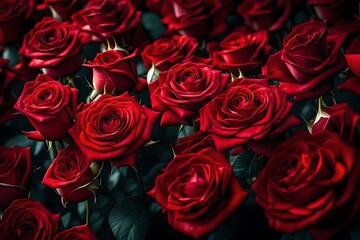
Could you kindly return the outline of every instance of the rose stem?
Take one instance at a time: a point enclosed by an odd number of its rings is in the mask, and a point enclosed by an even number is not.
[[[48,141],[48,146],[50,146],[49,151],[50,157],[53,162],[56,157],[58,153],[57,146],[56,147],[56,142],[54,141]]]
[[[132,165],[133,171],[134,169],[137,180],[139,189],[141,193],[141,197],[143,197],[145,194],[145,190],[146,190],[141,177],[140,170],[138,166],[139,165],[134,165],[133,167]]]
[[[88,226],[89,222],[89,205],[88,200],[85,201],[86,211],[86,223]]]

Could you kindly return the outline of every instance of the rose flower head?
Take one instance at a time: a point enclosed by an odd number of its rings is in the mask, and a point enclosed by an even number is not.
[[[230,74],[225,74],[209,65],[202,63],[186,62],[175,65],[167,71],[161,72],[158,79],[149,84],[150,97],[153,109],[162,112],[161,125],[189,124],[187,119],[197,116],[199,109],[209,101],[219,94],[223,92],[227,85],[230,79]]]
[[[103,95],[93,102],[85,104],[82,110],[77,114],[76,121],[74,125],[69,132],[81,151],[85,154],[89,161],[110,160],[118,167],[125,166],[134,166],[140,148],[150,141],[151,134],[153,126],[159,115],[159,113],[151,110],[146,107],[139,104],[136,99],[127,92],[119,96],[114,96],[107,94]]]
[[[30,148],[24,148],[16,146],[11,148],[7,148],[0,146],[0,193],[7,193],[0,196],[0,207],[5,208],[9,206],[11,202],[16,199],[23,198],[27,198],[29,192],[28,188],[30,185],[32,173],[32,169],[31,156]]]
[[[100,170],[97,163],[88,161],[85,156],[77,147],[70,146],[60,151],[46,172],[42,182],[43,184],[55,189],[62,198],[63,205],[65,206],[68,201],[74,202],[78,202],[86,200],[93,196],[99,188],[99,186],[95,180],[100,175]]]
[[[159,71],[165,71],[169,69],[173,66],[178,63],[184,62],[194,55],[197,50],[198,42],[193,38],[187,36],[183,36],[173,35],[170,39],[166,38],[162,38],[158,39],[151,44],[149,44],[145,47],[141,53],[141,56],[145,66],[150,69],[153,63]]]
[[[327,131],[312,135],[305,131],[297,131],[287,140],[277,147],[268,162],[255,181],[252,187],[256,194],[256,201],[262,207],[269,222],[269,226],[277,231],[289,233],[293,233],[309,227],[315,239],[339,239],[343,237],[334,237],[335,234],[359,213],[360,205],[360,154],[359,149],[352,146],[343,141],[338,134]]]
[[[52,77],[56,79],[60,77],[73,75],[81,66],[82,61],[81,52],[83,46],[89,39],[76,27],[69,23],[64,23],[49,17],[44,17],[41,21],[37,23],[33,29],[25,35],[22,45],[18,53],[32,59],[31,60],[28,66],[35,68],[42,68],[44,73],[48,74]]]
[[[13,202],[3,213],[0,222],[0,238],[5,240],[18,239],[30,240],[35,239],[44,240],[49,239],[53,239],[56,234],[60,231],[60,215],[51,213],[50,211],[43,206],[41,202],[34,201],[30,199],[18,199]]]
[[[91,67],[93,72],[93,85],[96,90],[101,93],[105,92],[117,95],[125,92],[130,91],[139,83],[137,79],[137,73],[135,65],[133,61],[134,57],[136,57],[136,51],[129,55],[126,50],[119,48],[109,49],[104,52],[98,53],[93,61],[82,65],[87,67]]]
[[[35,81],[31,81],[26,83],[22,92],[15,105],[15,109],[28,118],[31,123],[38,132],[39,139],[40,138],[51,141],[60,139],[67,135],[69,128],[73,125],[73,121],[75,117],[77,101],[78,90],[70,87],[69,85],[65,86],[59,82],[54,80],[48,75],[39,74]]]
[[[206,235],[213,231],[235,211],[242,203],[246,199],[247,195],[236,178],[233,174],[233,170],[226,156],[211,148],[205,148],[196,152],[192,152],[182,153],[176,156],[156,179],[154,188],[148,194],[156,200],[166,213],[169,224],[177,231],[194,238],[198,238]]]
[[[291,114],[293,103],[288,101],[288,96],[276,86],[268,84],[267,79],[254,79],[240,78],[233,81],[222,94],[217,96],[200,109],[200,130],[210,133],[218,151],[223,152],[242,145],[251,141],[261,140],[268,137],[274,137],[295,126],[301,122]]]
[[[300,100],[318,97],[330,90],[332,86],[332,77],[341,71],[346,69],[346,62],[344,57],[340,50],[342,44],[346,37],[346,33],[327,28],[323,22],[312,20],[307,22],[294,26],[290,34],[285,37],[283,41],[284,48],[278,52],[270,56],[266,66],[263,69],[263,74],[269,77],[269,79],[279,81],[279,87],[283,90],[290,96],[295,96],[295,100]]]

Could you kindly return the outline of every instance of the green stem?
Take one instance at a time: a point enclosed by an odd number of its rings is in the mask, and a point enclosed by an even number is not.
[[[86,209],[86,223],[88,226],[89,222],[89,205],[88,200],[85,201]]]
[[[135,172],[135,173],[137,180],[139,189],[142,197],[146,194],[145,193],[146,189],[141,176],[140,171],[137,165],[136,165],[132,166],[132,167]]]

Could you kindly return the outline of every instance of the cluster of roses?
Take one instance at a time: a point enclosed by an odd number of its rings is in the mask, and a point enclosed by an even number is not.
[[[355,9],[356,1],[306,1],[320,20],[311,20],[295,25],[276,47],[273,43],[280,39],[279,30],[283,30],[292,12],[305,5],[303,1],[270,0],[256,1],[181,0],[149,1],[111,0],[45,0],[40,4],[30,1],[5,0],[0,7],[0,43],[4,52],[7,46],[23,38],[19,53],[19,62],[10,68],[6,59],[0,59],[0,123],[13,118],[13,108],[28,118],[36,131],[24,132],[28,138],[55,144],[58,140],[64,143],[45,175],[42,183],[54,189],[61,195],[63,204],[83,201],[93,196],[99,189],[100,161],[111,161],[116,167],[135,166],[140,149],[151,141],[153,127],[160,118],[160,127],[171,125],[192,125],[194,132],[173,146],[174,157],[156,180],[155,186],[148,194],[155,199],[167,214],[169,224],[176,230],[194,238],[202,237],[213,231],[243,204],[248,195],[234,175],[226,153],[237,155],[249,150],[268,160],[250,188],[256,193],[257,203],[263,208],[271,228],[289,234],[309,227],[316,239],[330,239],[358,215],[360,208],[360,154],[357,127],[360,121],[360,116],[344,102],[325,107],[321,98],[335,87],[334,77],[343,71],[348,79],[337,88],[360,96],[360,40],[356,35],[360,29],[360,21],[357,15],[347,13]],[[59,215],[51,213],[40,203],[27,198],[32,169],[30,148],[15,147],[11,148],[0,147],[0,191],[7,194],[0,197],[0,208],[5,208],[0,221],[0,239],[38,239],[96,239],[87,224],[60,231]],[[149,9],[161,16],[161,20],[167,27],[164,37],[150,43],[141,21],[142,12],[136,9]],[[78,104],[78,91],[74,86],[74,75],[81,66],[92,68],[94,90],[86,103]],[[293,114],[297,102],[317,100],[319,107],[316,117],[306,122],[308,131],[291,131],[302,122]],[[82,49],[87,43],[108,41],[107,48],[97,54],[93,61],[83,64]],[[226,18],[235,7],[244,24],[228,33]],[[148,90],[150,94],[151,109],[140,104],[129,92]],[[14,78],[26,82],[21,95],[15,100],[9,90]],[[148,71],[146,79],[137,76],[136,62],[139,55]],[[45,15],[40,21],[35,9]],[[207,39],[206,47],[202,46],[200,39]],[[26,24],[38,22],[29,30]],[[218,42],[218,36],[225,33],[224,38]],[[209,58],[199,56],[206,51]]]

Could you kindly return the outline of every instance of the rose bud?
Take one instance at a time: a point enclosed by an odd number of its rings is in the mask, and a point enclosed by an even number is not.
[[[44,17],[40,22],[36,24],[34,28],[29,32],[25,36],[22,46],[19,51],[20,54],[32,59],[29,64],[30,67],[37,68],[42,68],[43,72],[56,79],[60,77],[73,75],[81,66],[82,62],[81,51],[84,44],[88,42],[88,38],[74,26],[68,23],[61,22],[49,17]]]
[[[13,108],[16,101],[14,97],[12,95],[10,89],[10,85],[12,82],[16,77],[16,75],[8,70],[7,66],[8,66],[9,61],[5,59],[0,58],[0,123],[2,123],[12,118],[13,116],[13,112],[14,112]]]
[[[16,146],[11,148],[7,148],[0,146],[0,193],[7,193],[2,195],[0,198],[0,208],[5,208],[10,205],[10,203],[16,199],[23,198],[27,198],[29,193],[28,188],[30,186],[32,171],[31,157],[31,153],[30,148],[24,148]]]
[[[136,55],[136,52],[129,55],[125,50],[121,49],[113,49],[97,54],[93,62],[89,62],[82,66],[91,67],[93,71],[93,85],[96,90],[101,93],[105,92],[111,94],[118,95],[128,91],[131,91],[138,82],[136,68],[133,59]]]
[[[85,154],[89,161],[97,161],[110,160],[114,163],[116,167],[127,166],[134,166],[137,158],[138,152],[144,145],[150,141],[151,134],[153,126],[159,115],[159,113],[151,110],[146,107],[139,104],[136,99],[127,92],[119,96],[114,96],[107,94],[101,96],[93,102],[84,105],[83,109],[77,114],[75,125],[69,131],[70,135],[83,153]]]
[[[69,129],[73,124],[75,116],[77,104],[77,89],[62,85],[60,82],[56,81],[47,75],[38,75],[35,81],[31,81],[26,83],[22,92],[15,105],[15,109],[28,118],[31,123],[38,132],[39,139],[52,141],[60,139],[67,135]]]
[[[153,63],[158,70],[164,71],[168,70],[173,66],[178,63],[184,62],[190,58],[197,51],[198,43],[196,39],[186,36],[182,36],[174,35],[171,39],[161,38],[157,40],[153,43],[147,45],[141,53],[142,58],[144,63],[147,69],[150,69]]]
[[[31,16],[34,12],[35,2],[34,0],[2,0],[0,7],[0,45],[8,45],[13,43],[20,39],[21,35],[23,31],[23,28],[26,22]]]
[[[98,164],[95,162],[91,162],[87,160],[85,155],[76,147],[69,146],[67,148],[60,150],[58,154],[46,172],[42,182],[45,185],[55,189],[62,198],[63,205],[65,206],[68,201],[74,202],[78,202],[86,200],[93,196],[99,188],[98,184],[94,180],[99,176],[100,172]]]
[[[168,32],[175,31],[182,35],[186,35],[190,37],[199,38],[197,39],[217,36],[225,31],[227,27],[226,18],[226,12],[223,8],[222,2],[218,0],[209,1],[205,0],[194,0],[192,1],[180,0],[174,1],[165,1],[160,13],[163,15],[162,22],[168,26]]]
[[[234,75],[238,75],[239,70],[244,73],[247,73],[256,69],[257,69],[265,63],[272,49],[272,47],[267,43],[268,39],[267,32],[263,30],[254,32],[245,28],[238,28],[223,39],[220,43],[208,44],[210,54],[213,59],[213,65],[219,69],[231,71]]]
[[[294,26],[289,35],[285,37],[283,41],[284,49],[270,56],[267,64],[263,69],[263,74],[273,80],[280,81],[279,87],[283,90],[290,96],[294,96],[295,100],[300,100],[318,97],[329,91],[332,86],[331,78],[341,71],[346,69],[346,62],[344,57],[340,50],[342,44],[346,37],[346,33],[332,30],[326,28],[325,24],[319,21],[313,20]]]
[[[167,214],[167,218],[170,226],[182,233],[193,238],[198,238],[204,236],[213,231],[235,211],[243,202],[246,198],[247,194],[242,188],[235,176],[226,156],[211,148],[205,148],[197,152],[183,153],[176,156],[156,179],[154,188],[148,194],[155,199]]]
[[[96,240],[96,238],[94,234],[91,230],[88,225],[82,225],[80,226],[76,226],[69,229],[63,231],[59,233],[55,236],[54,240],[75,240],[73,239],[80,240]]]
[[[277,231],[288,233],[293,233],[309,227],[315,239],[340,239],[344,236],[334,238],[334,234],[344,227],[359,213],[360,205],[360,154],[359,149],[352,146],[343,141],[338,134],[326,131],[313,135],[304,131],[297,131],[287,140],[277,147],[268,162],[255,181],[252,187],[256,194],[256,201],[262,207],[269,222],[269,226]]]
[[[39,239],[39,240],[54,239],[54,236],[59,232],[60,228],[60,215],[51,213],[50,211],[43,206],[41,202],[34,201],[30,199],[18,199],[13,202],[3,213],[0,222],[0,239],[22,239],[26,240]]]
[[[301,123],[298,119],[291,115],[292,103],[288,101],[288,96],[276,86],[268,84],[267,79],[251,79],[243,78],[241,79],[235,79],[222,94],[218,95],[202,108],[200,110],[200,130],[210,133],[218,151],[223,152],[231,149],[242,145],[251,141],[263,140],[265,138],[274,137],[295,126]]]
[[[189,118],[194,117],[198,114],[198,110],[209,101],[219,94],[223,92],[227,85],[230,79],[230,74],[222,74],[220,70],[216,70],[210,65],[200,63],[187,62],[175,65],[167,71],[161,72],[158,79],[149,84],[150,97],[153,109],[162,112],[161,125],[170,125],[183,124],[188,125]]]

